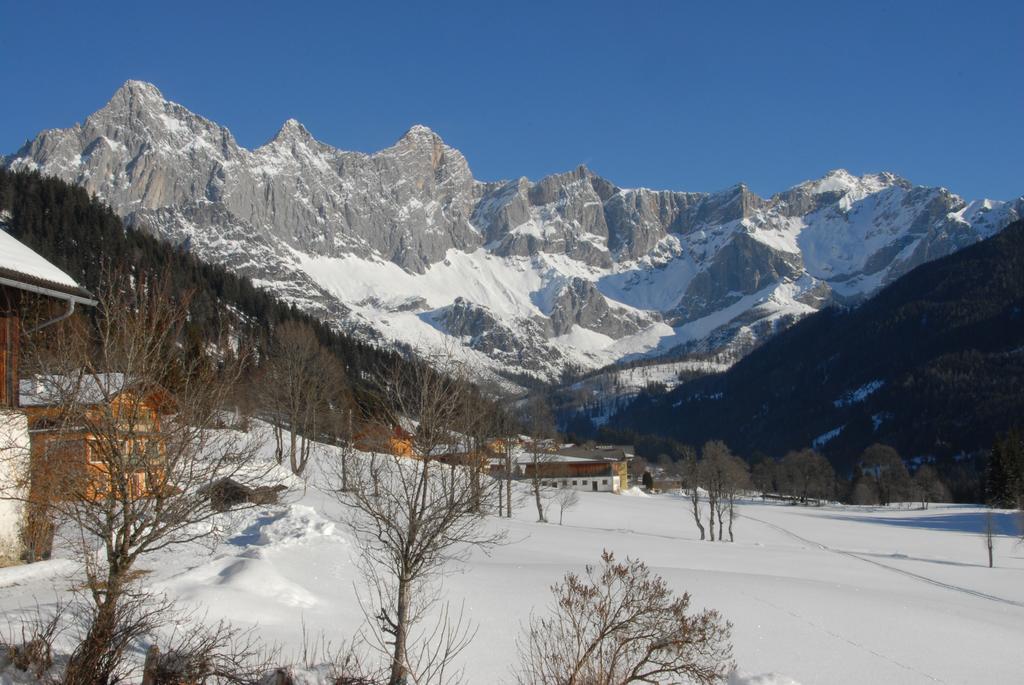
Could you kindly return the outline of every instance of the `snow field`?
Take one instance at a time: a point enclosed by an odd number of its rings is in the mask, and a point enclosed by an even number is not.
[[[997,512],[996,569],[988,569],[982,537],[983,509],[941,504],[926,511],[836,506],[809,508],[744,501],[735,527],[736,543],[699,542],[684,497],[676,494],[649,496],[634,490],[627,496],[581,492],[579,506],[565,513],[565,525],[536,523],[532,502],[520,501],[512,521],[490,518],[486,525],[508,531],[508,543],[487,554],[473,552],[466,563],[447,567],[440,580],[443,594],[475,623],[479,632],[463,658],[468,683],[510,683],[510,669],[516,660],[515,638],[532,613],[546,611],[552,585],[567,572],[597,561],[602,549],[643,560],[678,592],[690,592],[694,609],[710,606],[732,622],[737,671],[731,683],[769,685],[787,683],[1019,683],[1024,632],[1024,549],[1015,539],[1017,520],[1011,512]],[[210,622],[225,618],[242,627],[252,627],[266,643],[280,645],[286,658],[301,653],[303,629],[337,645],[356,634],[365,620],[356,598],[363,589],[356,563],[357,547],[341,522],[344,508],[313,484],[294,488],[287,502],[223,517],[224,538],[211,550],[199,545],[157,553],[142,562],[150,587],[194,608]],[[39,564],[0,569],[0,609],[9,621],[67,591],[75,563],[57,559]],[[325,448],[318,458],[330,458],[332,448]],[[0,683],[14,682],[7,673]]]

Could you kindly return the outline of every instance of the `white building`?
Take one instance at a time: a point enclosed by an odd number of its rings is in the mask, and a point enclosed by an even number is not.
[[[550,451],[536,451],[536,458],[533,450],[520,448],[515,451],[513,461],[517,477],[531,479],[535,470],[539,472],[543,486],[555,488],[570,488],[584,491],[617,493],[628,487],[628,462],[633,458],[632,447],[605,445],[586,447],[574,445],[564,445]]]

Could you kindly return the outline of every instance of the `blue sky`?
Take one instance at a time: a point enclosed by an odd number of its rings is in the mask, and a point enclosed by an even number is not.
[[[742,181],[766,195],[841,166],[857,173],[889,169],[921,184],[944,185],[969,198],[984,196],[1007,199],[1024,193],[1024,37],[1024,2],[775,3],[675,2],[286,2],[22,2],[0,1],[0,153],[12,152],[42,128],[69,126],[103,105],[122,82],[130,78],[152,81],[169,98],[228,127],[246,148],[264,143],[289,116],[301,120],[318,139],[345,149],[372,151],[391,144],[413,123],[425,123],[465,153],[477,178],[539,177],[584,163],[620,185],[714,191]]]

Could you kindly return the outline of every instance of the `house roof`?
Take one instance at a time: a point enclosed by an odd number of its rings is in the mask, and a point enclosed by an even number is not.
[[[620,461],[631,458],[634,455],[631,447],[611,445],[600,445],[589,447],[574,445],[564,446],[556,451],[559,456],[598,461]]]
[[[22,407],[42,407],[58,405],[73,396],[76,403],[84,405],[94,405],[101,404],[131,388],[124,374],[119,373],[103,373],[95,375],[87,374],[77,377],[53,375],[38,376],[20,380],[19,386],[20,394],[19,400]]]
[[[541,452],[538,460],[545,464],[614,464],[632,458],[632,449],[628,447],[602,445],[597,447],[587,448],[574,445],[567,445],[554,452]],[[531,450],[517,447],[512,456],[513,462],[518,465],[528,465],[533,463],[534,456]],[[496,465],[500,465],[504,463],[503,457],[495,457],[491,462]]]
[[[83,304],[95,304],[92,295],[76,283],[69,275],[3,230],[0,230],[0,284],[19,289],[46,294],[64,299],[72,298]]]

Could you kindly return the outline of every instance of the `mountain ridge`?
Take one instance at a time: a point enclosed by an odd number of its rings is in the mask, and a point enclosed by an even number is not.
[[[455,343],[470,362],[492,371],[553,380],[568,371],[681,351],[742,353],[796,320],[832,301],[857,301],[917,265],[988,237],[1024,212],[1024,200],[967,202],[945,189],[917,186],[888,172],[857,177],[841,169],[763,199],[741,183],[716,193],[622,188],[584,167],[538,179],[476,180],[464,155],[426,126],[414,125],[391,146],[372,153],[344,151],[317,140],[298,120],[288,118],[269,142],[250,150],[239,145],[229,130],[167,99],[151,84],[130,80],[100,109],[74,128],[45,130],[3,162],[11,169],[34,169],[80,185],[107,202],[127,221],[248,276],[337,328],[409,344],[427,351]]]

